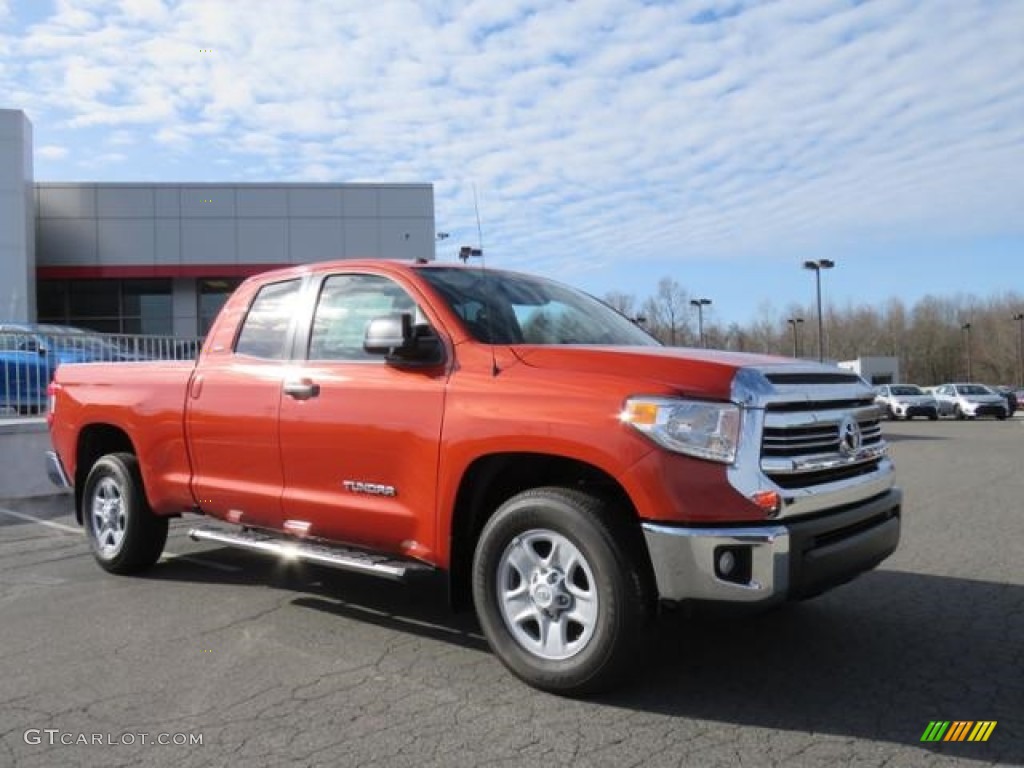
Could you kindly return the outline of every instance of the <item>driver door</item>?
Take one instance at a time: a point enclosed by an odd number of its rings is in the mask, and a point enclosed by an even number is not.
[[[363,349],[364,332],[371,318],[409,312],[422,324],[426,319],[409,293],[391,278],[370,274],[332,274],[322,280],[304,354],[298,354],[286,382],[280,408],[280,435],[284,480],[283,510],[286,530],[410,556],[423,556],[434,549],[436,492],[439,444],[448,371],[444,362],[415,368],[393,365]]]

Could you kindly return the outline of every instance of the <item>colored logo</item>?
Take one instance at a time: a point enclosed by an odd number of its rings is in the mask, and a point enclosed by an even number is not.
[[[921,742],[961,742],[965,741],[978,742],[988,741],[998,721],[930,721],[921,738]]]

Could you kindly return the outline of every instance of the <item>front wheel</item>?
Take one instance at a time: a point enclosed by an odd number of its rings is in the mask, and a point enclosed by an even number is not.
[[[504,665],[526,683],[549,692],[570,695],[590,694],[608,687],[641,658],[637,652],[643,626],[651,614],[652,592],[636,542],[637,536],[603,499],[565,488],[541,488],[520,493],[503,504],[485,526],[477,545],[473,566],[473,596],[479,620],[490,645]]]
[[[168,518],[155,516],[147,503],[136,456],[128,453],[114,453],[100,458],[92,467],[86,480],[82,497],[82,515],[87,537],[95,558],[102,568],[112,573],[125,574],[141,571],[153,565],[161,556],[166,540],[168,528]]]

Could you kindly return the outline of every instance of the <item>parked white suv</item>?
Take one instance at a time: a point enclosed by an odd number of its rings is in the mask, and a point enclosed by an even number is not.
[[[911,419],[917,416],[926,417],[931,420],[937,420],[939,415],[938,404],[933,395],[912,384],[888,384],[875,387],[875,403],[880,407],[882,414],[891,419]]]
[[[934,392],[939,408],[940,415],[953,416],[959,419],[993,416],[1001,421],[1007,418],[1007,407],[1006,400],[984,385],[972,383],[950,383],[937,387]]]

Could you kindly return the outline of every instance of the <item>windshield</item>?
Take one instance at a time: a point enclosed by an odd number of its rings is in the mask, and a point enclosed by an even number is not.
[[[549,280],[511,273],[463,268],[426,268],[419,273],[431,284],[463,322],[470,334],[479,342],[500,344],[660,346],[658,342],[631,321],[605,304],[586,294]]]
[[[981,385],[962,385],[957,387],[958,393],[962,395],[991,395],[993,393],[985,387]]]
[[[923,395],[924,393],[919,387],[910,385],[891,386],[891,394],[899,396],[912,396]]]

